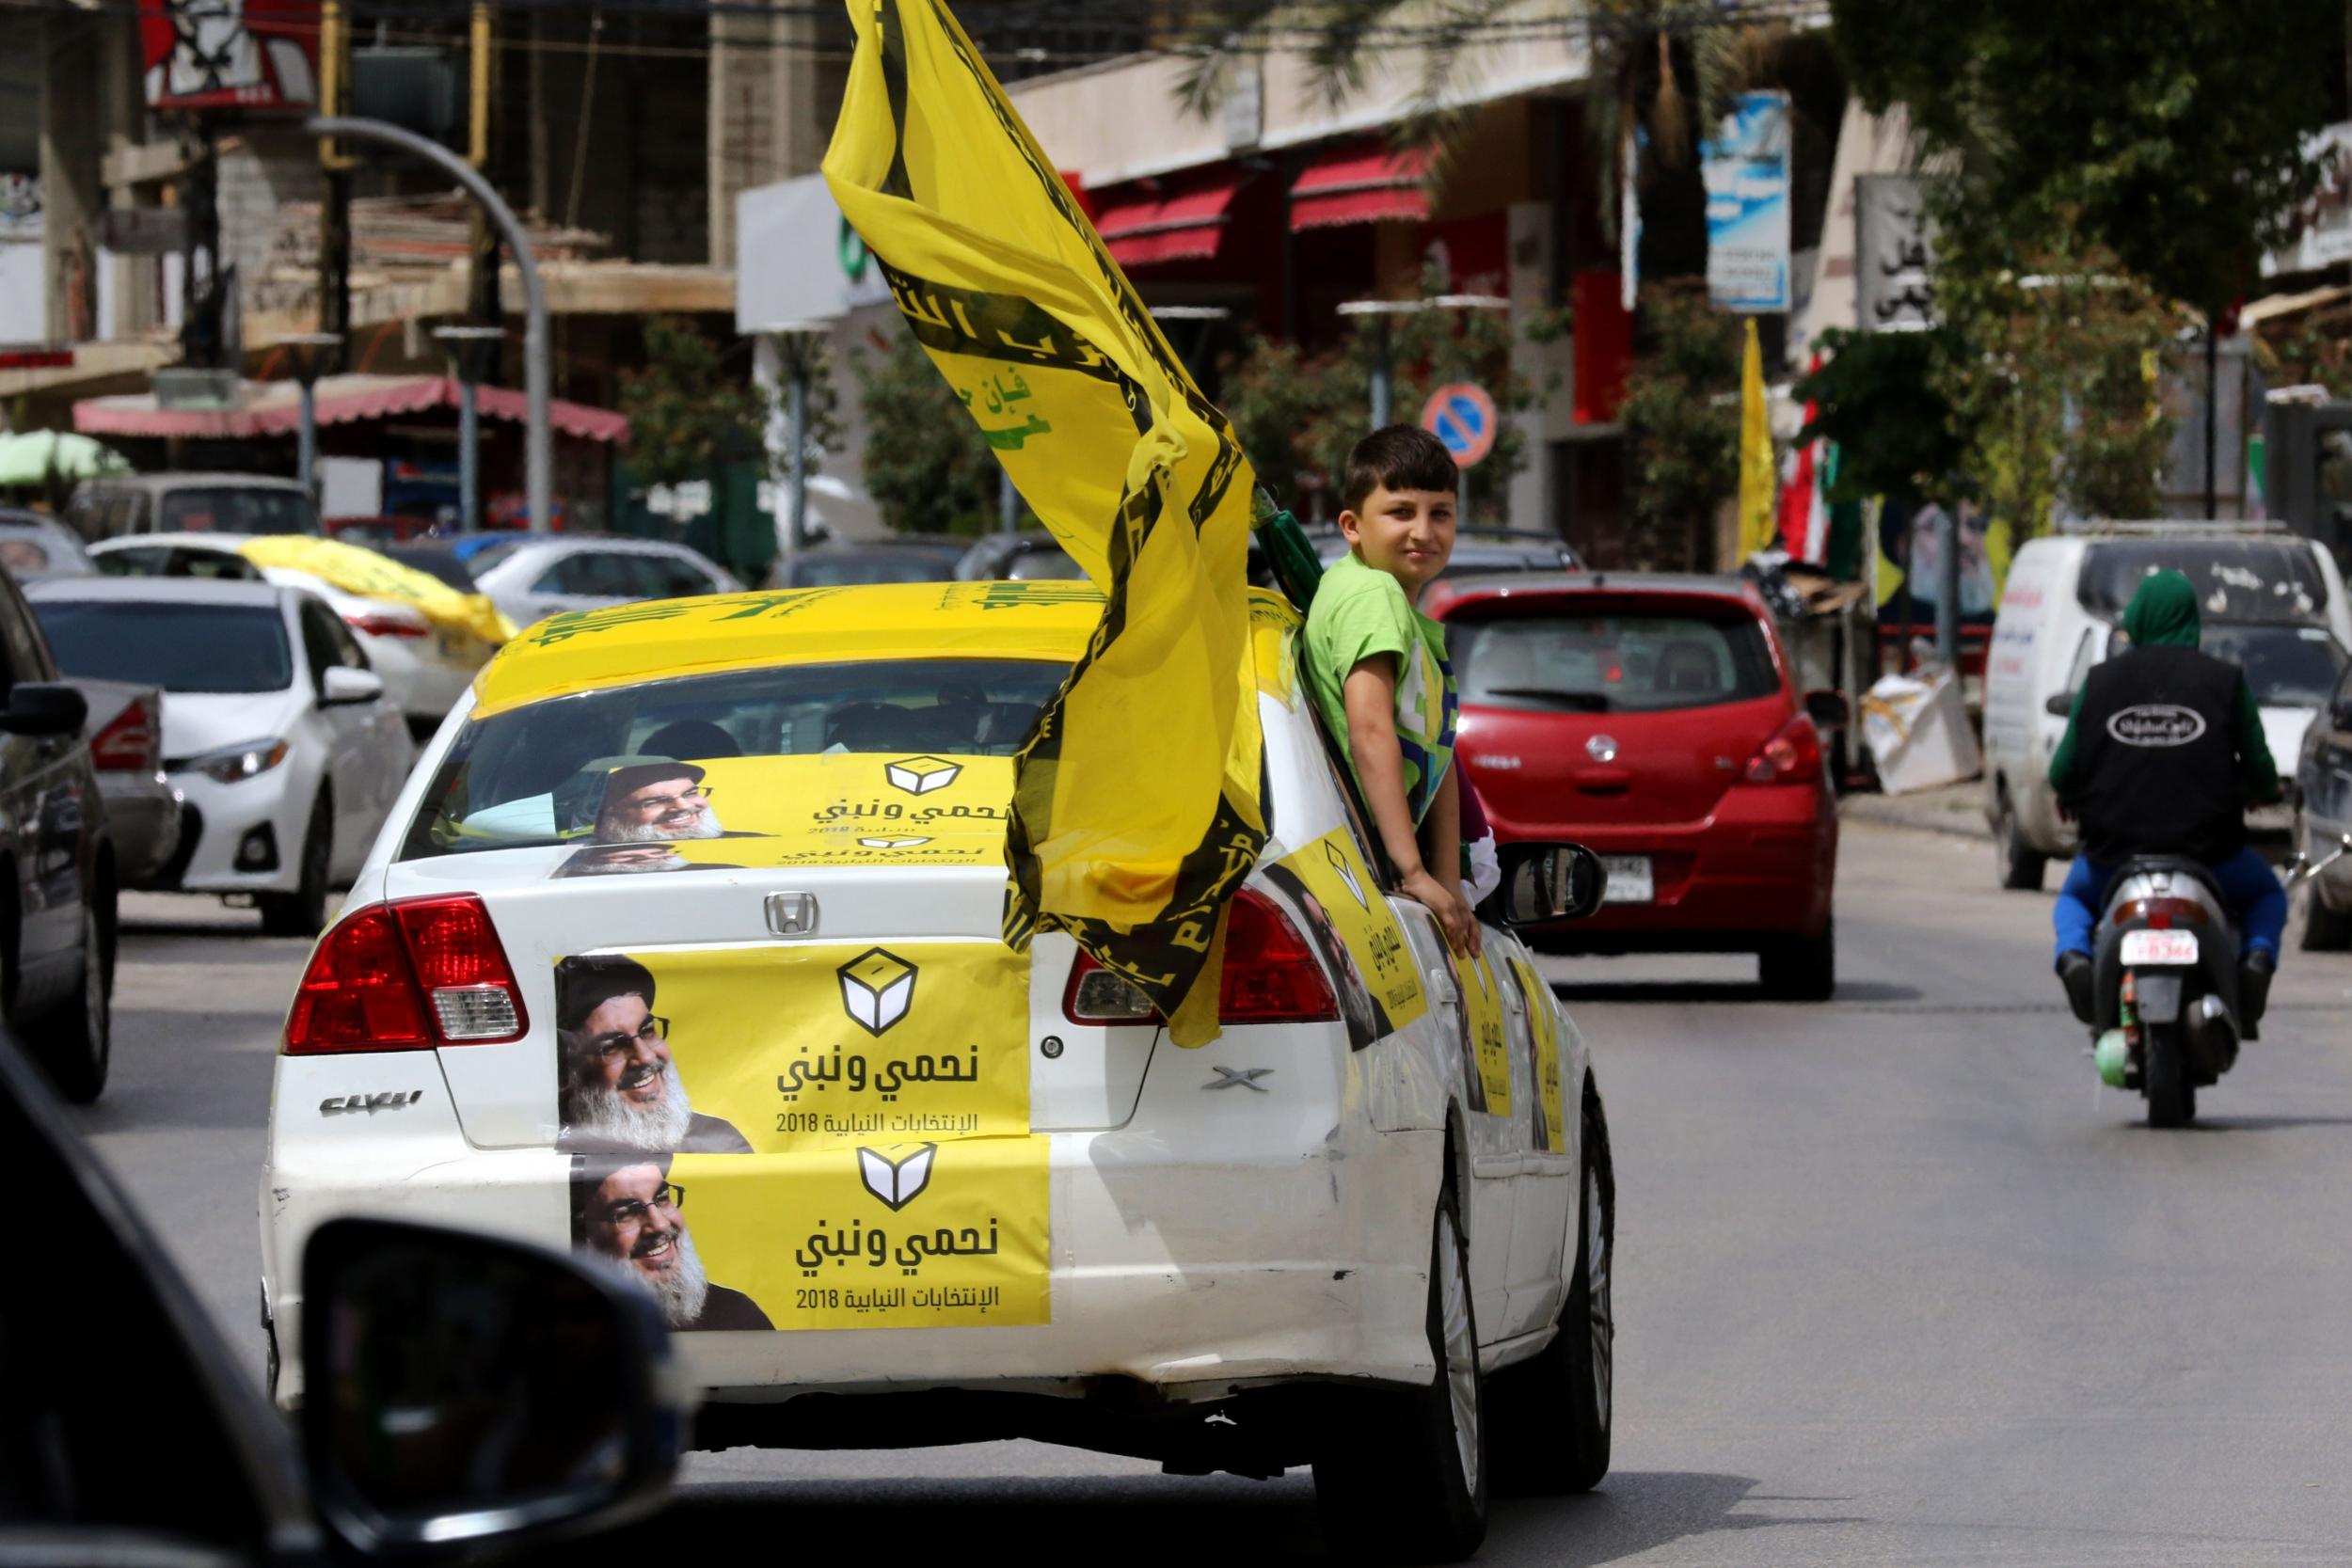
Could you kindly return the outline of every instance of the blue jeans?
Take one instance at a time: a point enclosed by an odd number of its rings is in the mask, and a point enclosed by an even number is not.
[[[2242,931],[2244,952],[2266,951],[2276,962],[2288,915],[2288,900],[2284,888],[2266,861],[2249,846],[2210,867]],[[2115,866],[2094,865],[2086,856],[2075,857],[2052,911],[2058,957],[2073,951],[2090,955],[2094,929]]]

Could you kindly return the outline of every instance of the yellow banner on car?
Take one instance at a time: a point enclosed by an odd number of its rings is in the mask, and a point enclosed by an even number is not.
[[[1493,960],[1483,951],[1474,958],[1453,958],[1464,1005],[1464,1020],[1484,1103],[1476,1107],[1495,1116],[1510,1116],[1513,1108],[1509,1050],[1504,1001]]]
[[[1552,1004],[1549,987],[1529,962],[1515,957],[1510,960],[1528,1008],[1535,1078],[1542,1110],[1543,1149],[1551,1152],[1565,1152],[1565,1108],[1562,1076],[1560,1021]]]
[[[242,544],[239,552],[258,565],[305,572],[346,593],[412,604],[434,626],[466,632],[492,645],[502,644],[516,634],[516,628],[485,594],[462,593],[424,572],[405,566],[373,550],[339,541],[306,535],[285,534],[257,536]]]
[[[1224,417],[1205,400],[972,45],[941,0],[849,0],[856,47],[824,174],[906,320],[1032,508],[1108,600],[1068,684],[1041,714],[1021,755],[1008,838],[1007,942],[1024,946],[1037,929],[1066,928],[1094,958],[1133,981],[1159,1005],[1179,1045],[1215,1037],[1216,953],[1226,905],[1264,843],[1245,564],[1255,478]]]
[[[1264,877],[1289,895],[1306,918],[1307,935],[1340,979],[1340,1003],[1354,1046],[1359,1048],[1411,1024],[1427,1013],[1426,994],[1404,932],[1347,828],[1342,827],[1264,868]]]
[[[681,1150],[775,1153],[895,1139],[1022,1135],[1029,1132],[1028,959],[993,941],[970,941],[661,949],[564,958],[556,964],[561,1145],[589,1150],[632,1142]],[[649,1019],[659,1037],[641,1037]]]

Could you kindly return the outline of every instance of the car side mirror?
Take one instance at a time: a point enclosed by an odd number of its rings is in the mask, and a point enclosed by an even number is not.
[[[1805,692],[1804,700],[1804,711],[1818,728],[1825,730],[1842,728],[1851,722],[1851,705],[1845,693],[1832,689],[1818,689]]]
[[[654,1511],[674,1478],[687,1423],[667,1333],[650,1295],[553,1251],[494,1237],[398,1221],[343,1218],[322,1224],[308,1240],[302,1265],[303,1445],[323,1518],[344,1541],[368,1556],[543,1537],[607,1525]]]
[[[385,694],[382,677],[373,671],[338,665],[325,669],[321,686],[321,705],[356,705],[373,701]]]
[[[1500,851],[1502,874],[1500,923],[1508,929],[1586,917],[1601,907],[1606,890],[1606,872],[1597,857],[1586,847],[1572,844],[1520,843],[1502,846]]]
[[[2043,712],[2053,717],[2063,719],[2071,717],[2075,694],[2070,690],[2052,694],[2043,703]]]
[[[6,708],[0,710],[0,732],[27,736],[50,736],[78,734],[87,718],[87,704],[80,690],[65,683],[22,682],[10,689]]]

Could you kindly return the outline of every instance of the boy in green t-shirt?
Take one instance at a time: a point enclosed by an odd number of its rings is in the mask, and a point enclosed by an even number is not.
[[[1414,426],[1391,425],[1362,439],[1351,452],[1339,524],[1352,550],[1322,576],[1306,625],[1308,683],[1319,709],[1341,744],[1404,892],[1432,909],[1455,951],[1469,957],[1479,948],[1478,926],[1460,887],[1460,786],[1452,766],[1459,701],[1440,626],[1413,608],[1422,589],[1444,570],[1454,546],[1457,470],[1449,451],[1434,436]]]

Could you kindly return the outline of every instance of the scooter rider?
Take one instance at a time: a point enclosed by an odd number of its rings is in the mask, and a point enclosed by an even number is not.
[[[2238,998],[2241,1027],[2252,1038],[2265,1004],[2288,912],[2286,894],[2269,864],[2246,842],[2245,804],[2278,800],[2280,786],[2250,689],[2238,667],[2200,652],[2201,620],[2195,588],[2179,571],[2151,574],[2139,586],[2121,619],[2130,648],[2092,668],[2074,700],[2065,736],[2053,758],[2048,776],[2063,805],[2079,819],[2081,847],[2055,906],[2056,965],[2076,1017],[2090,1022],[2095,1012],[2091,941],[2102,901],[2115,871],[2135,855],[2167,854],[2197,859],[2210,867],[2243,932]]]

